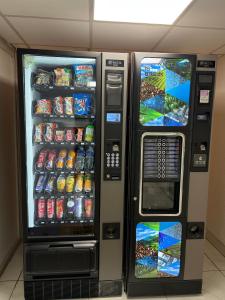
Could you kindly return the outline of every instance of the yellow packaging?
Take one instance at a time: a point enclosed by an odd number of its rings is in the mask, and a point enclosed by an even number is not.
[[[70,193],[73,192],[74,187],[75,179],[73,175],[68,175],[66,179],[66,192]]]
[[[63,192],[65,188],[66,182],[65,176],[64,175],[60,175],[57,180],[57,191],[59,192]]]
[[[73,169],[74,165],[74,163],[76,156],[76,152],[74,150],[70,150],[68,154],[68,158],[66,164],[66,168],[69,169]]]
[[[83,188],[83,175],[77,175],[76,179],[75,192],[82,192]]]
[[[84,190],[86,192],[91,192],[92,188],[92,183],[91,176],[86,175],[88,176],[85,177]]]

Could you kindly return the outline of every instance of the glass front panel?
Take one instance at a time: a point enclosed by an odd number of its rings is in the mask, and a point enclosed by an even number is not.
[[[188,120],[190,101],[190,92],[191,82],[192,66],[190,60],[183,58],[144,58],[141,62],[141,71],[140,76],[141,76],[140,99],[140,109],[139,120],[142,126],[185,126],[188,124]]]
[[[136,247],[135,270],[135,278],[151,278],[174,277],[178,277],[180,273],[181,246],[182,232],[182,226],[180,222],[142,222],[137,224],[136,229]]]
[[[35,234],[37,228],[49,228],[48,234],[71,234],[67,227],[74,227],[73,233],[84,233],[88,234],[93,232],[95,199],[95,117],[96,59],[90,58],[58,57],[31,55],[25,54],[23,58],[25,102],[26,148],[27,158],[26,162],[27,174],[27,191],[28,225],[31,234]]]

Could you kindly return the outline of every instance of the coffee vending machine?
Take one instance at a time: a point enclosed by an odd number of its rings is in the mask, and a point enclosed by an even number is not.
[[[124,216],[125,145],[126,137],[128,54],[88,52],[68,52],[22,49],[18,49],[18,75],[20,99],[18,106],[20,114],[21,158],[22,207],[24,264],[24,287],[26,300],[39,300],[82,298],[122,295],[123,222]]]
[[[128,296],[141,296],[200,293],[202,288],[202,272],[207,199],[208,171],[210,148],[210,137],[215,75],[215,59],[211,57],[198,57],[194,55],[150,53],[133,53],[131,64],[131,85],[129,133],[129,153],[128,164],[126,220],[125,282],[125,290]]]

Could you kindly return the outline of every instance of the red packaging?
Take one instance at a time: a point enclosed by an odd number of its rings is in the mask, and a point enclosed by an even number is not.
[[[76,141],[78,142],[82,142],[83,138],[83,136],[84,128],[77,128]]]
[[[75,140],[75,133],[73,128],[69,128],[65,129],[65,141],[68,142],[74,142]]]
[[[63,104],[63,97],[59,96],[60,97],[55,97],[54,100],[54,113],[59,116],[59,115],[63,115],[64,111]]]
[[[36,164],[36,169],[39,169],[40,170],[44,168],[46,159],[48,152],[48,150],[46,149],[42,149],[39,154]]]
[[[85,217],[89,217],[87,218],[93,217],[93,203],[92,199],[85,199],[84,204]]]
[[[56,218],[60,220],[63,218],[64,210],[64,199],[62,198],[58,198],[56,201]]]
[[[43,123],[41,123],[34,126],[34,138],[33,138],[35,143],[39,143],[43,141],[44,128],[45,124]]]
[[[43,198],[41,198],[36,201],[38,201],[37,206],[38,209],[37,214],[38,219],[44,219],[46,215],[46,200]]]
[[[55,215],[55,199],[51,198],[47,200],[47,218],[49,219],[53,219]]]
[[[55,138],[54,136],[55,142],[64,142],[65,138],[65,131],[62,129],[56,129],[55,132]]]
[[[51,100],[47,99],[39,99],[41,100],[37,100],[37,104],[35,110],[35,114],[46,114],[48,115],[52,114],[52,107]]]
[[[56,150],[51,150],[48,155],[48,159],[47,160],[46,165],[45,165],[47,170],[53,170],[56,157],[57,153]]]
[[[46,123],[46,125],[44,137],[45,142],[52,142],[54,137],[54,131],[56,127],[56,123]]]

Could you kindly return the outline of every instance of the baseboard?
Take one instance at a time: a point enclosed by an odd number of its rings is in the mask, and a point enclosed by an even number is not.
[[[213,233],[208,230],[207,230],[206,234],[206,238],[222,255],[225,256],[225,246]]]
[[[0,276],[1,276],[8,264],[15,252],[19,245],[20,245],[21,241],[19,238],[14,244],[9,251],[7,255],[4,259],[2,263],[0,265]]]

